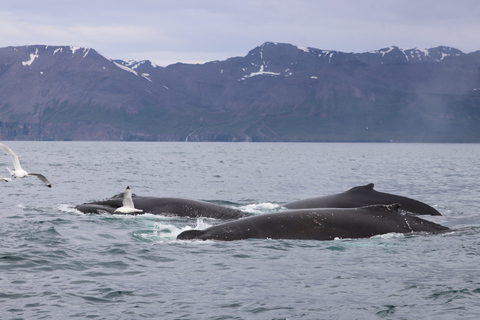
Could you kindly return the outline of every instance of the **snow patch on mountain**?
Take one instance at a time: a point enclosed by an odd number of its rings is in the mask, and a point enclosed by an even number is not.
[[[310,51],[308,47],[297,46],[298,49],[307,53],[311,52]]]
[[[271,75],[276,76],[281,74],[279,73],[272,72],[266,71],[264,69],[264,65],[261,65],[260,68],[261,69],[257,72],[253,72],[248,75],[244,75],[241,79],[242,80],[246,80],[244,79],[248,78],[261,75]]]
[[[69,48],[73,55],[74,54],[76,54],[74,53],[80,49],[82,48],[80,47],[70,46]]]
[[[83,58],[85,58],[87,56],[91,49],[90,48],[78,47],[73,46],[69,46],[67,47],[60,47],[56,48],[53,52],[53,56],[54,55],[65,52],[64,51],[65,48],[67,53],[69,51],[74,55],[76,51],[83,50]],[[44,48],[46,49],[49,47],[47,46]]]
[[[142,61],[135,60],[129,59],[131,60],[122,60],[120,63],[125,66],[134,70],[142,66],[142,65],[149,64],[154,68],[158,67],[157,66],[157,65],[148,60],[140,60]]]
[[[37,47],[35,53],[31,53],[30,55],[30,59],[26,61],[23,61],[22,64],[24,66],[30,66],[33,62],[35,59],[39,57],[38,53],[38,49]]]
[[[84,53],[83,58],[85,58],[88,54],[90,52],[90,48],[86,49],[84,49]]]
[[[150,74],[146,73],[142,73],[141,76],[148,80],[148,81],[153,82],[150,77]]]
[[[137,77],[138,75],[138,73],[130,68],[121,64],[118,63],[114,61],[112,61],[116,66],[125,71],[130,72],[136,75]]]
[[[369,51],[368,53],[379,54],[383,57],[385,56],[385,54],[389,53],[395,49],[397,47],[391,46],[393,47],[385,48],[378,50]]]
[[[377,50],[373,50],[366,53],[381,55],[382,59],[387,57],[389,53],[398,52],[405,56],[406,61],[418,62],[422,62],[429,61],[439,62],[448,57],[461,55],[463,53],[456,49],[448,47],[424,48],[402,48],[395,46],[390,47]]]

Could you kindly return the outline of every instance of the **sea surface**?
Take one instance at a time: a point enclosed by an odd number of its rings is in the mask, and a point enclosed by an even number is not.
[[[234,143],[149,142],[30,142],[2,141],[19,155],[23,166],[27,171],[44,173],[54,186],[47,189],[35,176],[0,184],[0,319],[437,319],[480,319],[480,144],[464,144]],[[146,214],[137,216],[83,214],[73,209],[76,204],[109,198],[130,186],[133,192],[142,196],[175,197],[202,200],[239,208],[254,214],[277,211],[283,203],[304,198],[343,192],[352,187],[375,182],[375,190],[415,198],[433,206],[444,215],[427,219],[454,229],[444,234],[424,235],[389,234],[366,239],[341,239],[332,241],[280,240],[245,240],[229,242],[203,241],[177,241],[176,236],[183,230],[208,227],[220,222],[214,219],[173,218]],[[12,166],[10,157],[0,152],[0,167]]]

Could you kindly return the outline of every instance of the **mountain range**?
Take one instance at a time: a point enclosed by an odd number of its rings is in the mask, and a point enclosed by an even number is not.
[[[403,49],[395,46],[363,53],[349,53],[296,46],[291,44],[267,42],[249,51],[248,55],[200,64],[173,64],[162,68],[149,61],[126,61],[107,58],[93,49],[67,46],[50,46],[38,45],[0,48],[0,140],[103,140],[154,141],[274,141],[393,142],[480,142],[480,51],[468,53],[446,46],[424,49]]]

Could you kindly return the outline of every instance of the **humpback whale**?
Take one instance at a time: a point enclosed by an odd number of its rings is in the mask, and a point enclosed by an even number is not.
[[[448,228],[420,218],[410,214],[405,214],[399,211],[400,204],[380,205],[353,208],[320,208],[291,210],[262,214],[224,223],[210,227],[204,230],[188,230],[181,233],[176,238],[180,240],[189,240],[193,239],[230,241],[253,238],[258,239],[276,239],[333,240],[337,238],[366,238],[383,234],[392,233],[439,232],[449,230]]]
[[[322,208],[352,208],[378,204],[387,205],[397,203],[401,205],[401,209],[419,215],[440,215],[442,214],[432,207],[422,202],[402,196],[379,192],[373,189],[375,184],[371,183],[367,185],[354,187],[342,193],[331,195],[305,199],[287,203],[282,205],[288,209]]]
[[[250,216],[250,214],[237,209],[202,201],[179,198],[169,198],[149,197],[139,196],[132,194],[131,198],[135,205],[135,208],[144,212],[157,215],[188,217],[197,218],[201,217],[227,220]],[[124,193],[120,193],[108,199],[87,203],[75,206],[76,209],[84,213],[97,213],[106,212],[112,214],[128,214],[135,215],[140,212],[133,212],[125,213],[118,211],[114,211],[123,206],[123,201]]]

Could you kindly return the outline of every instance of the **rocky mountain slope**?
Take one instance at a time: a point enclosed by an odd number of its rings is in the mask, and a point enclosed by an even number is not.
[[[144,140],[203,141],[386,141],[429,142],[480,142],[480,51],[466,54],[454,48],[440,47],[421,50],[392,47],[365,53],[346,53],[267,42],[249,52],[246,56],[194,65],[181,63],[159,68],[150,62],[110,60],[92,49],[68,47],[32,46],[0,48],[0,140]]]

